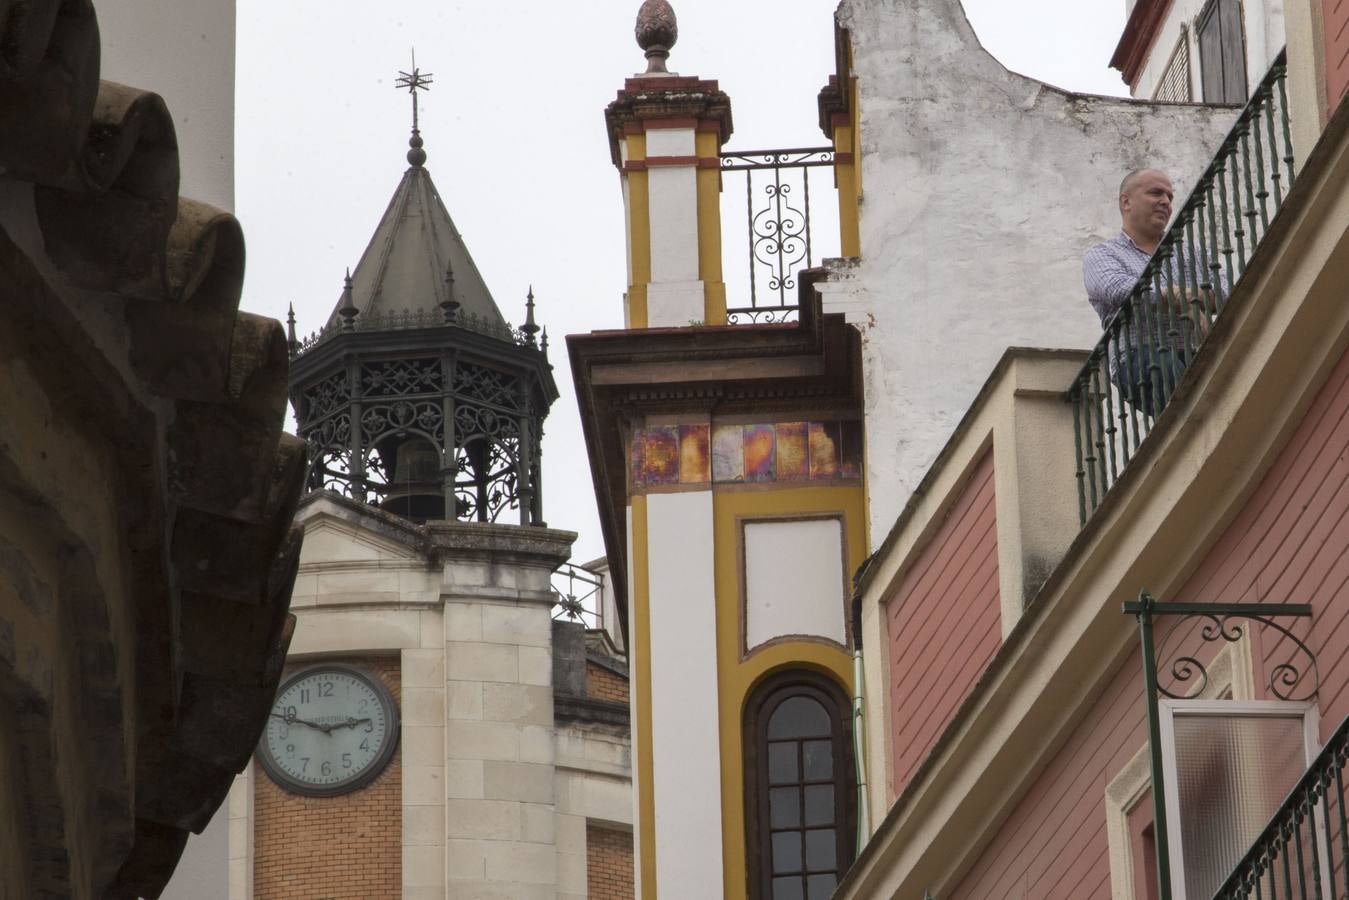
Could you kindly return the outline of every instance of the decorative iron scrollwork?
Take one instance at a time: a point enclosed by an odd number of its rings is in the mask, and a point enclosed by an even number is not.
[[[1291,643],[1292,658],[1273,665],[1269,670],[1266,688],[1273,697],[1287,701],[1306,701],[1316,696],[1320,686],[1320,676],[1314,652],[1288,628],[1266,615],[1226,611],[1219,613],[1189,613],[1180,620],[1199,619],[1205,621],[1199,630],[1199,637],[1206,644],[1221,642],[1232,644],[1241,640],[1247,632],[1246,622],[1254,622],[1274,630]],[[1195,655],[1186,654],[1175,657],[1168,665],[1172,685],[1187,685],[1190,689],[1177,692],[1167,687],[1158,677],[1157,691],[1168,698],[1180,700],[1195,699],[1203,694],[1210,682],[1208,668]],[[1166,647],[1183,629],[1175,626],[1161,642],[1157,652],[1159,677],[1161,668],[1167,665]],[[1310,675],[1310,687],[1299,688]]]
[[[361,392],[363,397],[403,396],[413,394],[435,393],[442,390],[443,378],[439,361],[434,359],[410,359],[364,363],[361,367]]]
[[[779,324],[799,321],[799,306],[783,307],[759,307],[727,309],[728,324]]]

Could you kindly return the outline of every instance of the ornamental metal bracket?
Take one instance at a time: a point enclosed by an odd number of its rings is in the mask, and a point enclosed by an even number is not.
[[[1252,622],[1273,629],[1292,644],[1293,660],[1270,667],[1266,689],[1276,698],[1287,701],[1305,701],[1316,697],[1321,681],[1315,653],[1287,627],[1273,620],[1283,618],[1310,618],[1313,610],[1309,604],[1283,604],[1159,602],[1146,591],[1141,591],[1138,601],[1124,602],[1122,612],[1136,617],[1140,627],[1148,724],[1159,900],[1172,900],[1172,890],[1160,730],[1159,695],[1178,700],[1196,699],[1209,685],[1209,673],[1204,663],[1191,653],[1176,656],[1169,668],[1172,685],[1184,684],[1190,689],[1177,691],[1160,685],[1158,658],[1167,659],[1166,646],[1179,629],[1172,628],[1159,648],[1154,642],[1153,620],[1157,615],[1204,620],[1197,637],[1206,644],[1222,641],[1230,644],[1241,640]],[[1310,673],[1310,690],[1298,687]]]

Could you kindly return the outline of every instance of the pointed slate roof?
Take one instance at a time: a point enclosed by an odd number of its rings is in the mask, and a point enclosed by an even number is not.
[[[485,323],[504,326],[505,322],[423,163],[425,158],[418,141],[408,155],[410,164],[351,276],[352,298],[361,318],[373,325],[381,315],[408,311],[432,317],[428,320],[440,322],[441,312],[438,305],[447,297],[446,270],[453,272],[453,298],[460,303],[459,312],[473,315]],[[344,304],[340,297],[327,323],[341,325],[338,311]]]

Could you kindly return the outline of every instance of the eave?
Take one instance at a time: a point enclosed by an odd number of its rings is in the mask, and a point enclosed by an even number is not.
[[[1109,64],[1111,68],[1119,70],[1124,81],[1131,86],[1135,84],[1163,22],[1173,0],[1138,0],[1131,13]]]
[[[567,337],[571,364],[612,583],[617,593],[620,624],[627,640],[627,584],[626,507],[628,500],[626,437],[633,417],[698,411],[717,414],[785,412],[806,409],[861,411],[860,335],[838,315],[823,315],[815,284],[823,278],[823,270],[811,270],[800,275],[800,321],[790,324],[680,327],[595,332]]]

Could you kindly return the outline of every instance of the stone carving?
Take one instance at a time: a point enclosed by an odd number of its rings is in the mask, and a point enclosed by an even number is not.
[[[644,50],[648,63],[646,74],[668,74],[665,62],[678,37],[677,20],[673,9],[667,0],[645,0],[638,12],[635,29],[635,37],[640,48]]]

